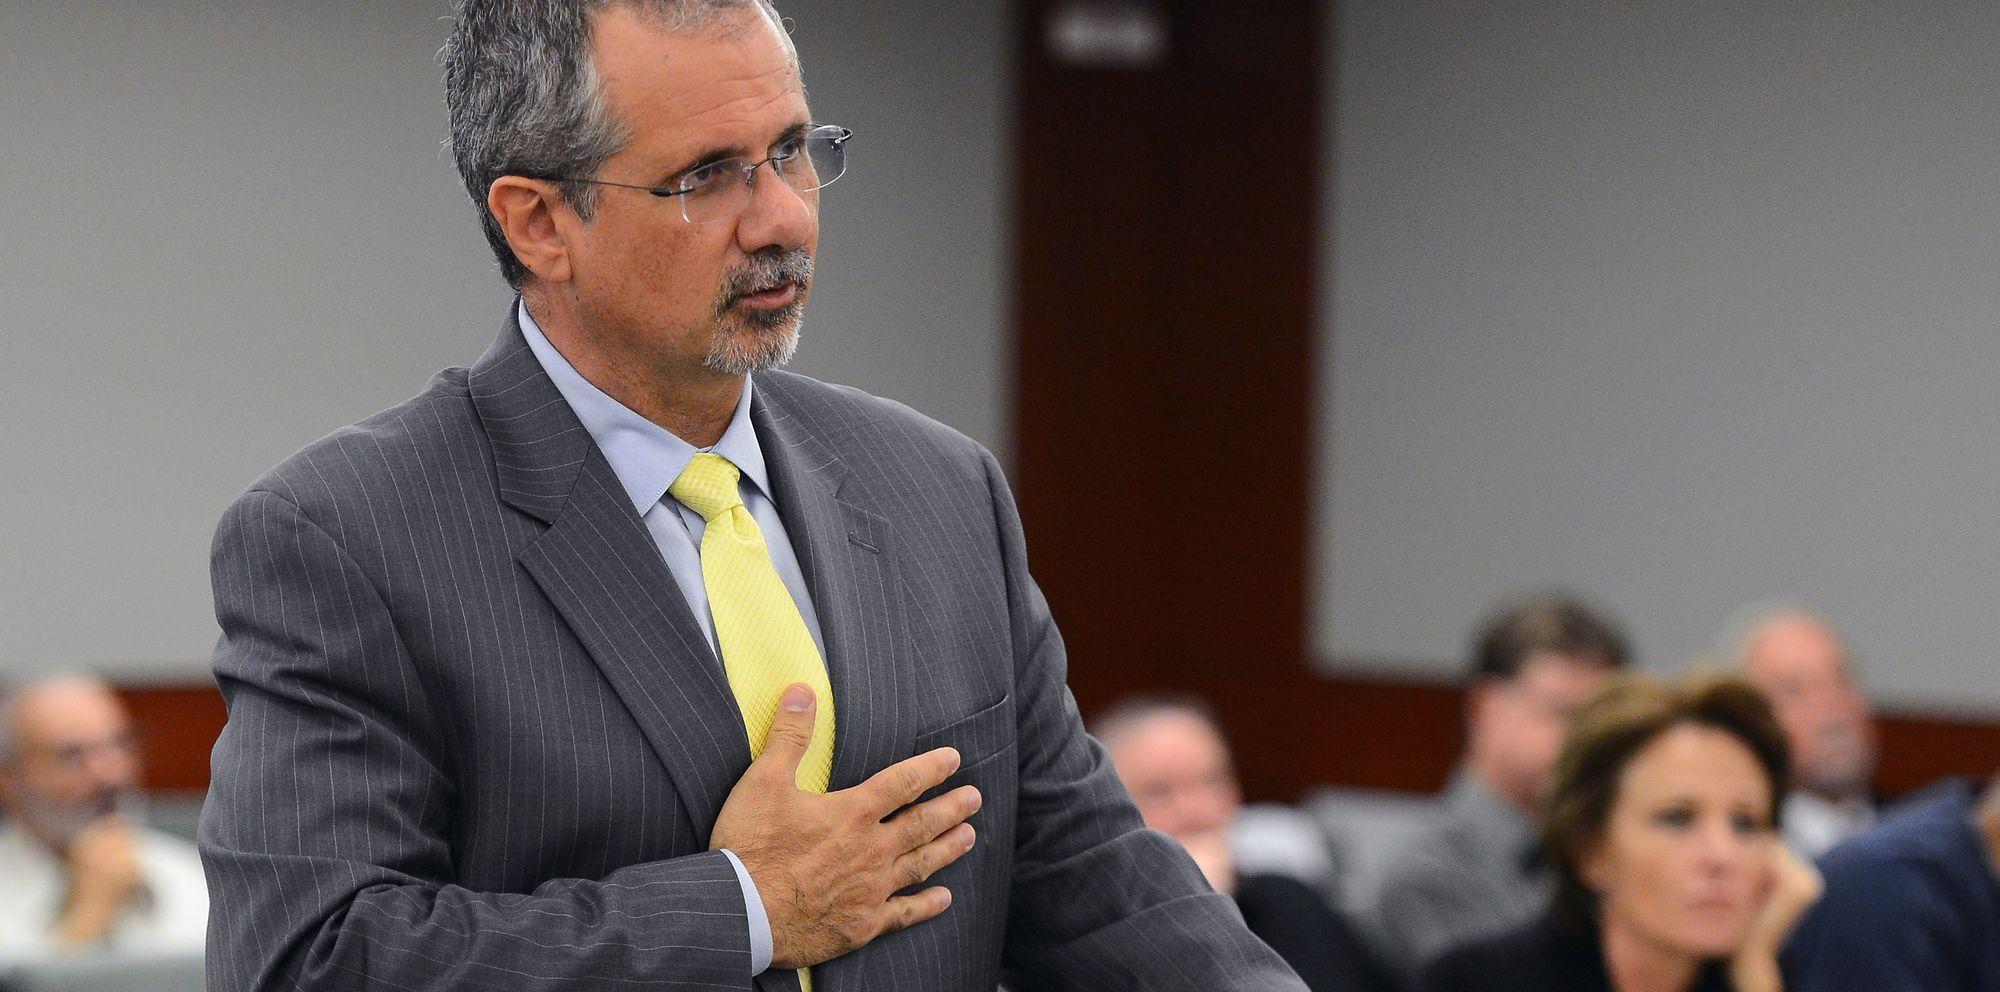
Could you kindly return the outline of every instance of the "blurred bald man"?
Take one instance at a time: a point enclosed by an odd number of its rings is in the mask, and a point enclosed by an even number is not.
[[[208,896],[199,861],[192,844],[135,824],[129,812],[137,796],[140,756],[128,714],[108,685],[87,676],[60,676],[27,682],[0,705],[0,810],[6,817],[0,836],[0,964],[24,963],[59,955],[103,950],[154,955],[200,953],[205,936]]]
[[[1744,676],[1767,696],[1789,739],[1793,758],[1794,790],[1784,803],[1783,820],[1787,841],[1804,857],[1815,859],[1839,843],[1872,827],[1878,819],[1870,787],[1878,756],[1876,730],[1870,708],[1853,681],[1844,642],[1831,625],[1814,611],[1792,604],[1762,603],[1741,610],[1725,631],[1724,647]]]
[[[1277,952],[1306,984],[1310,992],[1379,992],[1390,983],[1343,919],[1307,884],[1284,875],[1239,871],[1229,840],[1230,827],[1241,809],[1241,793],[1230,748],[1214,712],[1198,697],[1175,694],[1147,694],[1125,698],[1091,719],[1087,728],[1103,745],[1148,828],[1169,835],[1188,851],[1212,888],[1234,899],[1248,929]]]

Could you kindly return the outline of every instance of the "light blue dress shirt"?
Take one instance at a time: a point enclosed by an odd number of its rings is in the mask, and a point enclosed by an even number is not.
[[[748,376],[731,421],[714,447],[699,449],[628,408],[585,379],[548,340],[523,302],[517,304],[520,327],[531,351],[606,458],[652,538],[720,663],[720,654],[698,552],[706,521],[698,512],[669,497],[668,489],[699,451],[711,451],[728,459],[740,470],[739,490],[745,505],[764,536],[775,570],[794,600],[824,660],[825,644],[797,557],[773,501],[765,461],[749,415],[753,386]],[[769,967],[774,951],[768,916],[746,868],[734,852],[724,849],[742,887],[749,923],[753,977]]]

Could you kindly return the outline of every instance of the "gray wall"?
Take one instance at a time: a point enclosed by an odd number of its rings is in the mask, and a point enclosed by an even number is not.
[[[1779,592],[1812,599],[1850,628],[1875,693],[1893,704],[2000,714],[2000,388],[2000,32],[2000,6],[1973,3],[1411,4],[1359,1],[1341,4],[1334,63],[1322,369],[1316,650],[1339,668],[1445,678],[1457,673],[1471,626],[1496,595],[1527,586],[1559,583],[1597,593],[1629,620],[1653,666],[1674,669],[1709,642],[1732,607]]]
[[[9,560],[0,577],[0,668],[86,662],[135,681],[202,679],[214,632],[206,574],[207,543],[220,511],[257,473],[317,436],[415,392],[436,368],[472,361],[491,340],[508,300],[440,143],[445,127],[434,55],[444,36],[443,2],[182,2],[0,0],[0,231],[0,292],[7,328],[0,391],[7,426],[0,458],[0,540]],[[794,22],[816,115],[854,128],[853,173],[825,195],[822,262],[798,370],[901,398],[1007,453],[1006,138],[1011,118],[1003,4],[796,0],[781,5]]]

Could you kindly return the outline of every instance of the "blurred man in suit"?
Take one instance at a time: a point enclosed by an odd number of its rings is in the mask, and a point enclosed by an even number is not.
[[[1815,992],[1989,992],[2000,987],[2000,864],[2000,774],[1981,791],[1975,783],[1955,779],[1930,788],[1888,812],[1881,826],[1831,850],[1818,864],[1825,881],[1824,895],[1794,930],[1783,957],[1787,987]]]
[[[1784,803],[1783,818],[1786,840],[1806,859],[1815,859],[1843,841],[1872,827],[1878,818],[1870,786],[1878,755],[1876,730],[1871,709],[1854,682],[1844,642],[1831,625],[1813,611],[1791,604],[1761,603],[1745,607],[1727,625],[1722,640],[1726,652],[1744,676],[1768,698],[1788,736],[1793,760],[1794,787]]]
[[[1018,516],[991,454],[901,405],[773,370],[792,353],[813,275],[820,188],[841,175],[849,133],[810,116],[791,40],[762,0],[463,0],[443,55],[453,151],[503,274],[519,292],[490,351],[470,369],[442,372],[418,398],[310,446],[256,483],[219,526],[213,570],[222,635],[214,667],[231,709],[200,834],[217,906],[209,962],[214,992],[297,988],[672,989],[990,990],[1002,976],[1026,989],[1295,990],[1301,986],[1174,844],[1146,830],[1068,697],[1062,644],[1027,569]]]
[[[1466,743],[1461,762],[1444,795],[1440,818],[1392,855],[1373,903],[1378,954],[1409,985],[1433,959],[1462,943],[1524,924],[1547,909],[1549,870],[1536,836],[1535,820],[1572,714],[1629,657],[1624,635],[1611,621],[1573,598],[1553,597],[1520,602],[1498,611],[1476,636],[1465,706]]]
[[[71,675],[42,678],[22,684],[0,708],[0,835],[0,965],[84,952],[195,954],[202,950],[208,900],[195,850],[184,840],[146,828],[132,817],[142,764],[129,716],[115,694],[98,679]]]

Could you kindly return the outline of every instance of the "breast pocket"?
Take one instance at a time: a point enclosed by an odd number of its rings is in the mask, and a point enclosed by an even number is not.
[[[1010,694],[972,714],[914,737],[914,754],[949,745],[959,751],[962,761],[957,771],[944,782],[918,798],[918,804],[966,784],[976,787],[982,795],[981,809],[968,819],[979,835],[975,847],[967,856],[943,869],[925,884],[944,885],[956,894],[1005,893],[1010,879],[1015,830],[1016,790],[1018,780],[1015,715]],[[954,911],[964,917],[955,925],[993,933],[995,941],[1004,928],[1005,899],[988,896],[954,903]]]
[[[989,706],[937,729],[921,733],[915,738],[912,754],[922,754],[939,747],[954,747],[960,754],[960,768],[943,783],[920,797],[921,802],[963,784],[976,777],[988,780],[992,777],[980,774],[988,763],[1014,752],[1016,727],[1010,693]]]
[[[959,750],[962,770],[995,755],[1014,742],[1015,729],[1011,694],[1007,694],[995,703],[937,729],[918,734],[912,754],[921,754],[936,748],[949,746]]]

